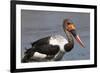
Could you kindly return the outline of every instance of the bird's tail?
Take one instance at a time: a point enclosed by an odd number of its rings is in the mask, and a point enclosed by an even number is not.
[[[21,62],[24,63],[28,62],[29,57],[27,56],[29,55],[25,55],[23,59],[22,58]]]
[[[26,62],[29,62],[31,58],[34,54],[35,50],[35,48],[28,48],[30,49],[26,49],[26,51],[25,51],[23,59],[20,61],[24,63]]]
[[[21,61],[22,63],[26,63],[29,62],[32,56],[31,54],[26,54],[22,60]]]

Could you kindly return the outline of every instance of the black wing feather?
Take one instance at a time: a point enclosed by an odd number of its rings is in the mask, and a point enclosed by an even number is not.
[[[49,45],[43,45],[36,47],[36,51],[40,53],[49,55],[53,55],[57,54],[60,49],[59,46],[55,45],[57,46]]]
[[[31,54],[31,55],[35,53],[36,52],[40,52],[38,53],[49,55],[53,55],[57,54],[60,49],[59,46],[55,45],[56,46],[50,45],[43,45],[39,46],[36,46],[38,47],[28,49],[25,53],[26,54]]]
[[[49,42],[50,36],[43,38],[36,41],[30,44],[32,44],[32,47],[35,47],[43,45],[49,44]]]
[[[58,45],[53,46],[55,45],[50,45],[49,42],[50,37],[45,37],[47,38],[43,38],[32,43],[32,48],[30,48],[26,50],[24,58],[23,57],[22,62],[27,62],[29,59],[30,61],[30,59],[33,55],[36,51],[37,52],[51,56],[53,56],[57,54],[60,49]]]

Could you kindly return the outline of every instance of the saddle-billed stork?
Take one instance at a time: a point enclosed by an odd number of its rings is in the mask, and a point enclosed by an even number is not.
[[[79,36],[76,31],[76,27],[75,27],[74,23],[72,23],[69,19],[65,19],[63,23],[63,28],[66,35],[67,39],[60,35],[49,36],[38,40],[32,43],[32,47],[31,48],[26,50],[24,58],[23,57],[22,62],[30,62],[34,61],[38,62],[45,61],[57,61],[61,60],[63,56],[66,52],[70,52],[74,47],[74,42],[73,38],[75,38],[78,43],[84,48],[85,47]]]

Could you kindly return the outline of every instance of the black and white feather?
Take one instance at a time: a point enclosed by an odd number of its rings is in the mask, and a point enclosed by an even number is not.
[[[84,47],[84,46],[83,42],[82,42],[77,34],[75,29],[72,29],[72,27],[73,27],[75,26],[72,24],[70,24],[71,23],[67,21],[69,20],[66,20],[65,24],[63,24],[63,28],[67,38],[64,38],[64,37],[60,35],[56,35],[50,36],[40,39],[36,41],[31,44],[32,46],[32,47],[26,50],[24,58],[23,57],[22,62],[29,62],[33,61],[31,62],[36,61],[36,62],[47,61],[58,61],[62,59],[65,53],[65,52],[69,52],[73,49],[74,45],[74,42],[73,37],[75,38],[82,47]],[[68,26],[69,24],[72,26],[71,28],[70,26],[71,30],[69,31],[67,28],[66,30],[67,24],[68,22]]]
[[[68,42],[63,36],[59,35],[56,35],[52,36],[46,37],[36,41],[37,42],[32,43],[32,48],[28,49],[25,53],[25,55],[22,61],[22,62],[35,61],[54,61],[61,60],[63,56],[66,51],[64,47],[66,43],[67,45]]]

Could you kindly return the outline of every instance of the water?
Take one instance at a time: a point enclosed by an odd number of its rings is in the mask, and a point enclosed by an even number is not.
[[[66,38],[65,34],[62,27],[63,21],[66,17],[67,18],[71,17],[71,19],[75,24],[77,28],[77,32],[78,32],[81,38],[85,45],[85,48],[80,47],[80,46],[75,40],[74,49],[72,51],[65,54],[62,60],[85,60],[90,59],[90,14],[88,13],[83,13],[67,12],[58,12],[42,11],[26,10],[22,10],[21,13],[21,55],[22,53],[21,57],[25,56],[24,55],[25,48],[30,48],[31,46],[31,44],[30,43],[35,41],[41,38],[52,35],[53,34],[59,34],[65,37]]]

